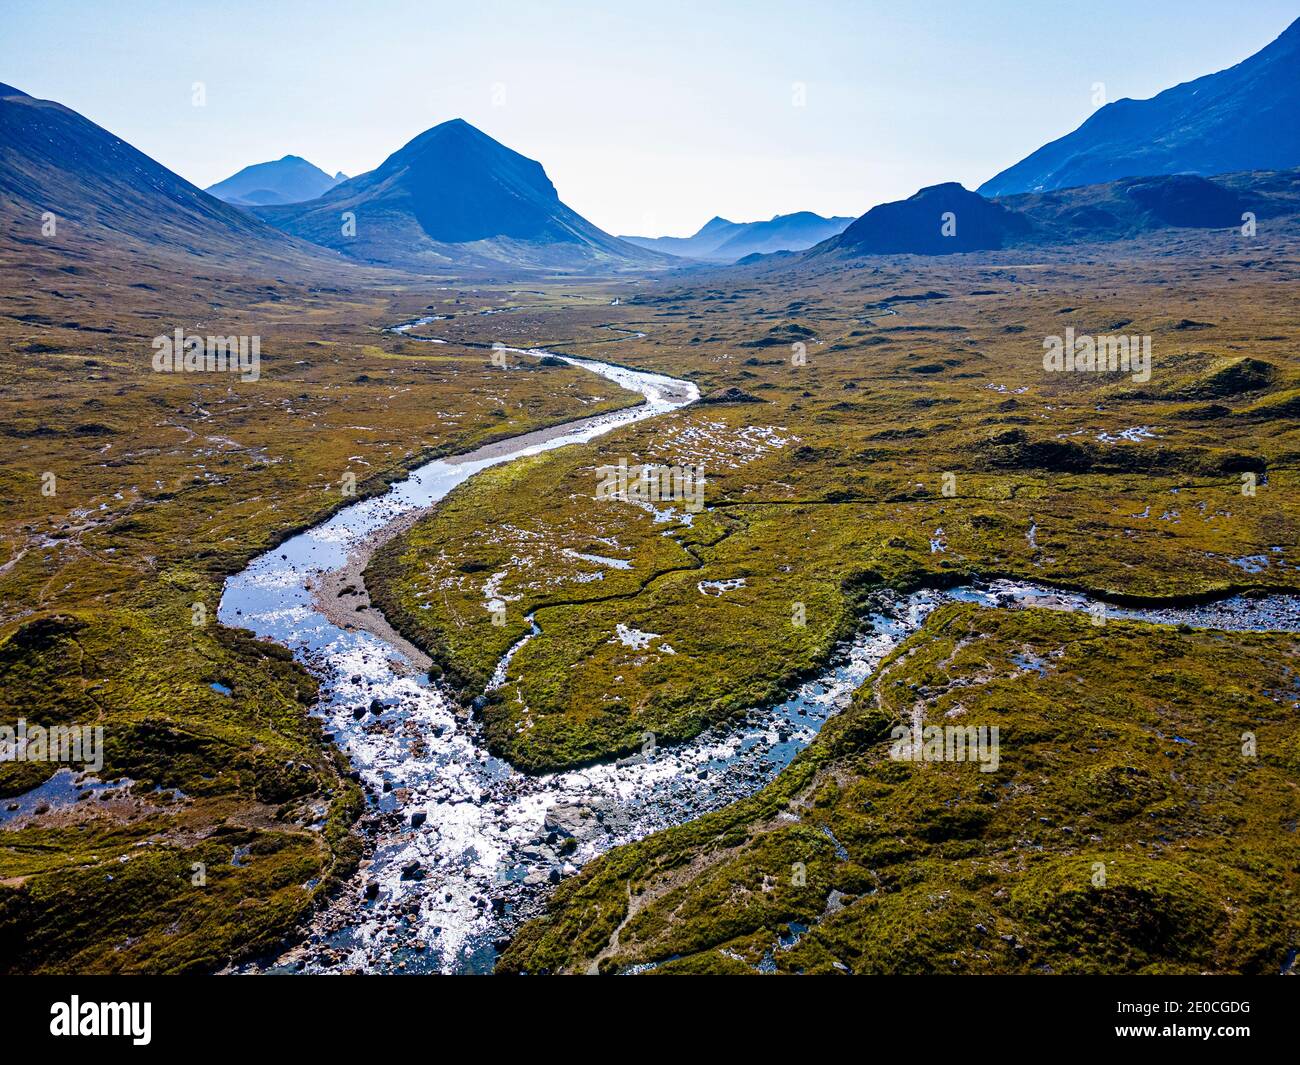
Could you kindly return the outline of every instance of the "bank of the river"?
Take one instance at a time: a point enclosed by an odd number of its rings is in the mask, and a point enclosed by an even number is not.
[[[1078,594],[1004,580],[987,585],[879,594],[874,611],[854,639],[838,649],[833,663],[785,700],[685,744],[617,762],[543,776],[526,776],[488,753],[474,723],[424,676],[415,649],[389,636],[374,608],[357,612],[364,562],[377,547],[430,510],[453,487],[487,466],[592,438],[629,422],[672,412],[698,397],[692,385],[584,359],[566,360],[642,392],[646,403],[615,413],[497,443],[461,458],[430,462],[384,495],[363,500],[260,558],[228,582],[220,619],[284,643],[322,679],[319,713],[371,795],[365,820],[373,854],[304,938],[268,967],[320,971],[490,971],[505,940],[522,918],[534,914],[553,885],[615,846],[694,819],[756,792],[808,744],[901,640],[917,630],[939,605],[972,602],[987,606],[1049,606],[1065,611],[1095,611],[1093,600]],[[1294,597],[1232,600],[1187,608],[1108,608],[1109,616],[1229,629],[1297,628],[1300,610]],[[353,613],[377,615],[363,627],[338,608],[338,599],[353,599]]]

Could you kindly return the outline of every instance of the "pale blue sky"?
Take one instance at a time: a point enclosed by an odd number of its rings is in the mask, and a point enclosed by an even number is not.
[[[654,235],[692,232],[715,213],[744,221],[802,209],[850,216],[938,181],[960,180],[970,188],[1081,122],[1093,109],[1093,83],[1104,82],[1108,99],[1143,96],[1238,62],[1276,37],[1300,11],[1297,0],[1256,0],[1234,5],[1206,0],[971,0],[746,2],[599,2],[242,0],[206,3],[117,0],[4,0],[0,81],[71,106],[202,187],[254,162],[298,153],[330,172],[369,170],[419,132],[443,120],[461,116],[500,141],[543,163],[565,202],[608,231]],[[191,106],[191,85],[205,82],[207,106]],[[795,106],[796,82],[806,86],[805,106]]]

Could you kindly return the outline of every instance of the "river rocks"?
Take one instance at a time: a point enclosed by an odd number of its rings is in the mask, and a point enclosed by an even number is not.
[[[765,401],[734,386],[722,390],[716,391],[701,398],[700,404],[752,404],[761,403]]]
[[[423,809],[413,811],[410,816],[410,823],[412,828],[418,828],[425,823],[427,816],[427,812]]]
[[[553,806],[546,813],[543,825],[544,831],[557,833],[561,835],[583,839],[590,838],[597,833],[599,823],[593,810],[584,804],[570,803],[561,803]]]

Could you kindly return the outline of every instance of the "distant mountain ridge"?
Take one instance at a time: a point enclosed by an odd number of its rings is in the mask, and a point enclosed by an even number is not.
[[[641,247],[682,257],[720,262],[732,262],[752,254],[767,254],[779,251],[799,251],[810,247],[840,232],[854,220],[848,217],[825,217],[806,211],[776,216],[766,221],[738,223],[716,216],[690,237],[661,237],[657,238],[630,236],[621,238]]]
[[[1249,170],[1281,170],[1300,166],[1300,19],[1296,20],[1270,45],[1234,66],[1166,90],[1147,100],[1122,99],[1101,108],[1073,132],[1042,147],[981,185],[977,191],[988,197],[1104,183],[1128,177],[1186,173],[1209,175]]]
[[[641,247],[687,258],[703,258],[727,239],[744,228],[744,224],[732,222],[716,215],[690,237],[664,237],[624,236],[620,238]]]
[[[315,199],[340,182],[347,179],[347,175],[340,173],[331,178],[328,174],[303,158],[293,155],[285,155],[281,159],[247,166],[228,178],[209,187],[205,191],[227,202],[242,205],[287,204]]]
[[[263,219],[288,233],[338,251],[354,259],[411,269],[439,271],[454,267],[496,271],[527,270],[581,271],[641,269],[673,265],[671,259],[608,235],[561,202],[541,164],[511,150],[459,118],[429,129],[392,154],[375,170],[335,185],[316,199],[304,203],[250,208]]]

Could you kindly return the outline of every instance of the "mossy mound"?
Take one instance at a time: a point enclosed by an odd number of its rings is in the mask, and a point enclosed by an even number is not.
[[[1259,391],[1269,386],[1277,379],[1278,371],[1276,366],[1264,360],[1250,357],[1241,357],[1219,361],[1197,380],[1182,390],[1187,397],[1197,399],[1218,399]]]

